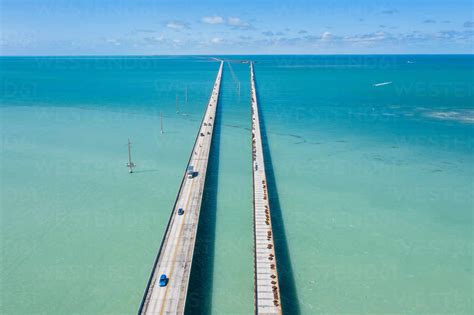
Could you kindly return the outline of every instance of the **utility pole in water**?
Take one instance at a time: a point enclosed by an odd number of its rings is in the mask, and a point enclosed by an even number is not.
[[[185,91],[185,96],[186,106],[188,103],[188,88],[186,84]]]
[[[133,168],[137,166],[132,162],[131,157],[131,143],[129,138],[128,140],[128,153],[129,161],[126,165],[129,169],[129,173],[133,173]]]
[[[176,94],[176,113],[179,113],[179,109],[178,98],[178,94]]]
[[[160,112],[160,120],[161,134],[165,133],[164,132],[163,127],[163,118],[161,110]]]

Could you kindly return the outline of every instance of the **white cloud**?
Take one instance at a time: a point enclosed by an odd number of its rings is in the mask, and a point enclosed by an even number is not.
[[[178,21],[170,21],[166,23],[166,27],[175,30],[180,30],[185,29],[190,27],[185,23]]]
[[[211,39],[211,43],[216,44],[220,43],[222,40],[221,38],[216,37]]]
[[[240,19],[241,18],[235,17],[227,17],[227,18],[220,16],[215,15],[213,16],[206,16],[201,19],[201,22],[207,24],[215,25],[219,25],[223,24],[235,30],[239,29],[243,30],[247,30],[254,29],[254,27],[249,23]]]
[[[204,17],[202,18],[202,22],[208,24],[223,24],[225,22],[223,17],[217,16],[207,16],[209,17]]]
[[[233,17],[229,17],[228,20],[228,24],[232,26],[239,26],[243,24],[242,20],[239,18]]]
[[[386,39],[390,37],[387,33],[383,32],[375,32],[373,33],[354,35],[344,37],[344,40],[350,42],[368,42],[381,41]]]
[[[325,41],[326,40],[330,40],[332,36],[331,32],[327,32],[327,31],[323,33],[321,37],[321,40]]]
[[[235,29],[253,29],[253,27],[250,23],[243,21],[239,18],[235,17],[228,17],[227,21],[227,25],[228,25]]]

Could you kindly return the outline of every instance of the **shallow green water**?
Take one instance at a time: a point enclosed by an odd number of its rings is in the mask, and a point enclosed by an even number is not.
[[[266,157],[284,310],[291,314],[434,314],[472,314],[473,278],[474,144],[473,56],[315,56],[254,57],[257,85],[266,135]],[[1,309],[5,314],[129,314],[137,311],[201,117],[219,65],[201,58],[126,58],[0,58],[3,84],[0,109],[2,132],[1,169]],[[216,134],[214,141],[187,307],[189,313],[248,314],[253,311],[252,212],[249,83],[248,67],[240,63],[225,67]],[[127,174],[126,138],[131,137],[137,173]],[[160,135],[159,112],[163,111],[165,134]],[[190,102],[183,102],[186,86]],[[176,93],[181,114],[176,114]],[[237,81],[241,81],[241,92],[238,96]]]

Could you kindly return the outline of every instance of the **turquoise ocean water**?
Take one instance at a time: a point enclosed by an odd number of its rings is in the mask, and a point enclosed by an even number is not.
[[[254,59],[258,94],[263,121],[266,159],[284,310],[292,314],[473,314],[474,110],[474,56],[231,56],[226,59]],[[136,314],[206,103],[220,65],[204,57],[0,57],[1,83],[1,131],[0,312],[6,314]],[[187,305],[188,314],[251,314],[253,310],[253,268],[249,72],[247,64],[225,63],[216,128]],[[127,137],[132,138],[136,174],[127,174]],[[164,134],[160,134],[160,111],[164,121]]]

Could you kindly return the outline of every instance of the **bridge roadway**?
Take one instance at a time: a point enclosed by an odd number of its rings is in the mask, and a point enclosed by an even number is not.
[[[219,69],[209,102],[202,120],[200,128],[187,166],[193,166],[195,174],[192,178],[188,178],[185,172],[180,189],[171,214],[148,284],[138,314],[183,314],[185,306],[191,268],[201,205],[211,145],[223,67],[222,60]],[[159,280],[162,273],[168,277],[166,286],[160,288]],[[178,208],[184,209],[183,215],[178,215]]]
[[[252,119],[252,158],[254,202],[254,270],[254,299],[255,314],[261,315],[268,314],[282,314],[275,250],[268,195],[268,191],[263,152],[261,133],[256,90],[253,63],[250,64],[251,80],[251,97]]]

